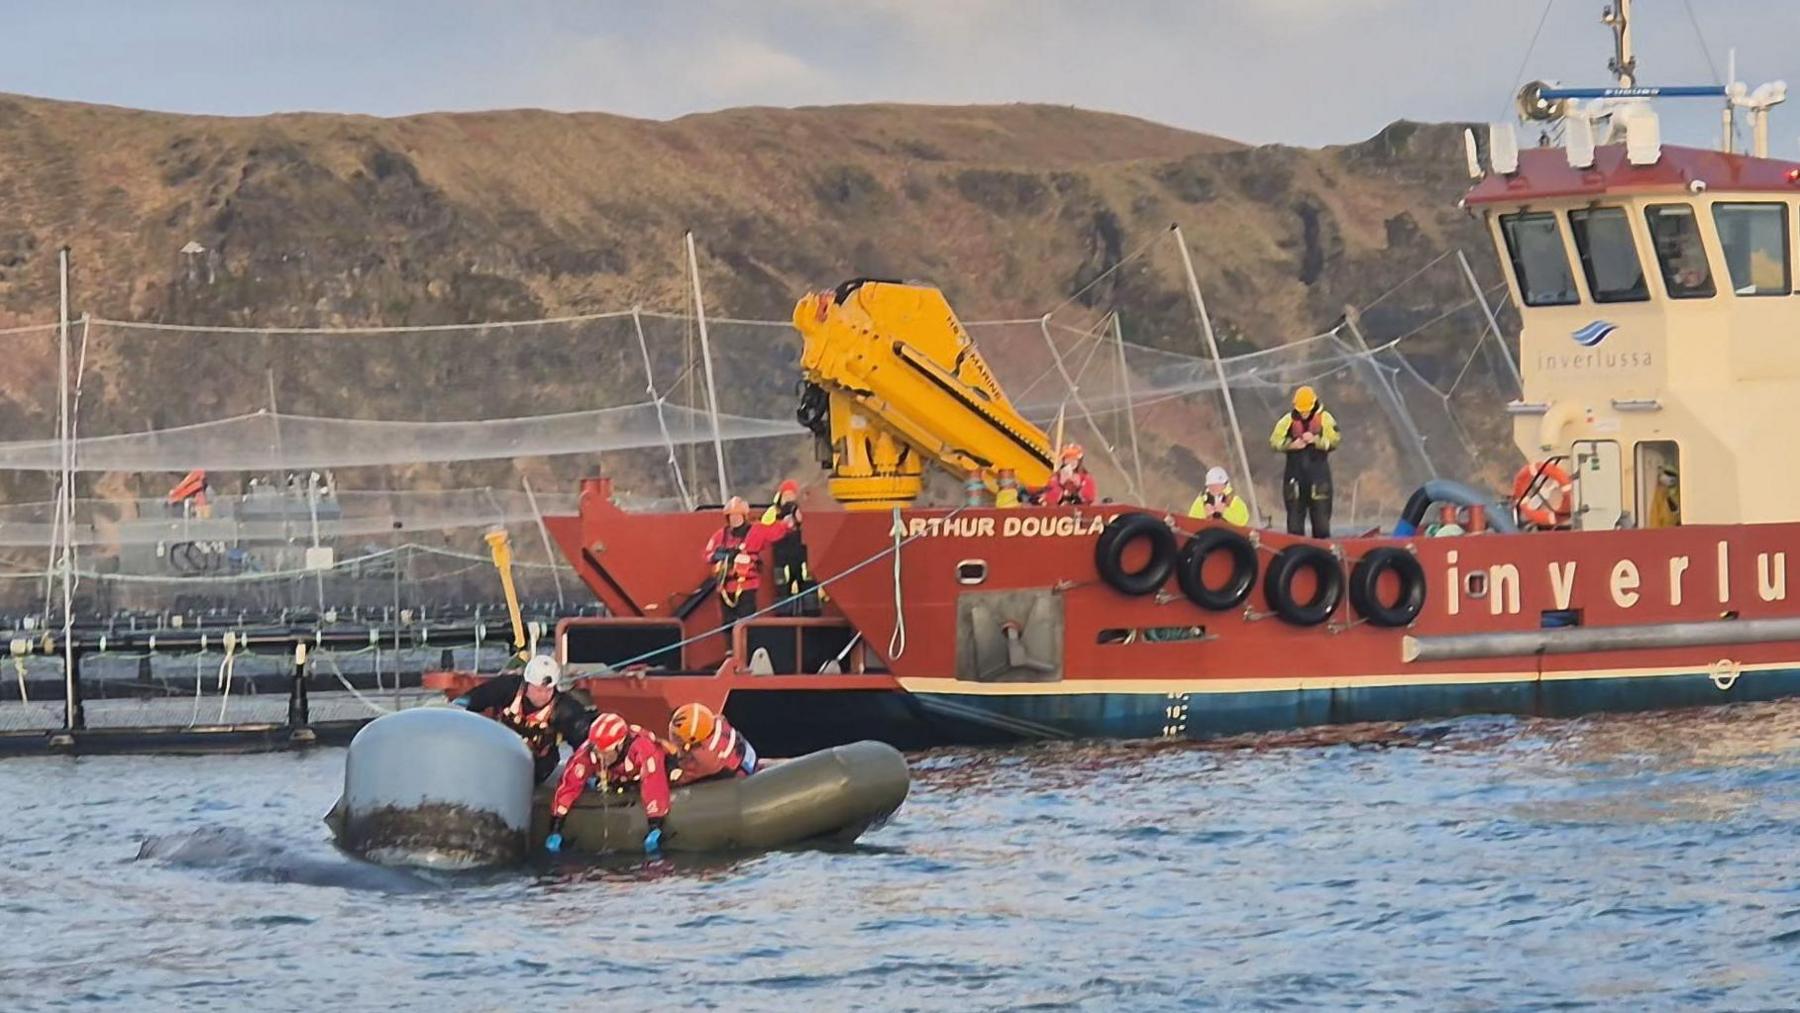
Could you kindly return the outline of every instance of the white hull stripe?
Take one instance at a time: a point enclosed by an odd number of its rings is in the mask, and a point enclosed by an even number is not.
[[[1056,683],[984,683],[945,678],[898,678],[903,690],[916,695],[1013,696],[1055,696],[1122,694],[1143,695],[1190,695],[1342,690],[1348,689],[1495,684],[1648,678],[1706,675],[1707,668],[1690,666],[1650,668],[1577,670],[1539,673],[1535,671],[1506,672],[1387,674],[1350,677],[1312,678],[1104,679],[1068,680]],[[1739,665],[1742,674],[1800,668],[1800,658],[1793,661]]]

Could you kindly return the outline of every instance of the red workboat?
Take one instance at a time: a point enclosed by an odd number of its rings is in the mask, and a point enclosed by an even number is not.
[[[1791,271],[1800,165],[1768,159],[1760,148],[1779,89],[1701,89],[1748,113],[1760,145],[1753,154],[1663,146],[1649,99],[1662,90],[1636,85],[1624,3],[1612,14],[1620,43],[1617,87],[1587,90],[1530,86],[1520,103],[1526,116],[1557,124],[1564,146],[1519,151],[1510,126],[1491,129],[1485,166],[1471,134],[1469,208],[1487,220],[1520,313],[1523,396],[1509,407],[1525,465],[1510,495],[1487,497],[1447,482],[1421,488],[1395,533],[1319,540],[1198,521],[1121,503],[1059,508],[914,508],[927,463],[988,485],[1009,470],[1028,488],[1048,482],[1057,447],[1011,405],[935,289],[863,280],[801,300],[794,321],[805,342],[803,419],[819,434],[833,505],[804,512],[803,540],[828,594],[820,616],[757,615],[725,635],[700,548],[721,523],[719,512],[635,513],[619,507],[605,478],[583,485],[578,515],[548,518],[551,535],[610,615],[562,623],[556,647],[599,704],[652,727],[690,699],[720,708],[764,751],[783,756],[867,737],[912,747],[1070,737],[1196,737],[1339,722],[1420,719],[1471,713],[1569,714],[1767,699],[1800,692],[1800,612],[1787,596],[1786,551],[1800,546],[1800,481],[1784,465],[1789,428],[1757,417],[1800,396],[1800,308]],[[1424,538],[1417,525],[1436,502],[1464,507],[1467,533]]]

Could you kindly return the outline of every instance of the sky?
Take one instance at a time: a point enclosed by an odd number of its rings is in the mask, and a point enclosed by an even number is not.
[[[245,115],[304,110],[396,115],[427,111],[525,107],[606,112],[660,119],[741,105],[810,105],[878,101],[945,103],[1044,102],[1119,112],[1254,143],[1329,144],[1362,140],[1395,119],[1489,121],[1506,115],[1518,81],[1539,78],[1603,85],[1611,37],[1598,23],[1602,0],[1549,0],[1510,0],[558,0],[0,0],[0,92],[186,112]],[[1800,0],[1637,0],[1635,17],[1642,83],[1712,84],[1725,73],[1728,48],[1737,47],[1739,77],[1751,84],[1800,77]],[[1717,107],[1710,102],[1664,129],[1671,140],[1695,141],[1674,128],[1716,129]],[[1787,130],[1776,112],[1772,154],[1800,155],[1800,118]]]

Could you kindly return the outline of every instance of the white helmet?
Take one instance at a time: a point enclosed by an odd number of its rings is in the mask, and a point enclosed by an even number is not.
[[[524,669],[523,678],[526,683],[537,686],[554,688],[559,686],[562,676],[562,667],[553,656],[545,655],[536,655],[530,659]]]
[[[1223,467],[1214,466],[1208,470],[1205,476],[1205,486],[1228,486],[1230,482],[1229,475]]]

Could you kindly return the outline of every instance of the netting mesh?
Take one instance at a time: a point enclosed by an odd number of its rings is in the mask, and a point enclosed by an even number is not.
[[[575,480],[602,471],[635,503],[674,510],[723,499],[712,442],[723,445],[729,491],[761,498],[784,476],[818,477],[810,439],[793,420],[799,339],[786,321],[711,320],[707,329],[718,404],[711,404],[695,315],[625,311],[537,321],[428,328],[270,329],[189,327],[92,319],[71,327],[73,469],[79,495],[65,534],[54,502],[63,446],[57,436],[56,327],[0,331],[19,376],[48,377],[52,382],[0,388],[0,471],[16,504],[0,508],[0,600],[15,611],[40,612],[50,547],[65,537],[74,549],[84,608],[100,610],[196,603],[222,608],[249,598],[265,608],[391,599],[394,590],[444,601],[496,593],[480,535],[494,525],[509,528],[529,593],[548,599],[573,592],[574,578],[544,543],[538,516],[572,511]],[[1213,362],[1191,317],[1175,327],[1162,306],[1163,331],[1129,343],[1139,306],[1066,303],[1044,318],[966,324],[1012,399],[1040,426],[1083,444],[1106,497],[1185,510],[1209,465],[1225,465],[1256,497],[1265,519],[1279,519],[1281,459],[1266,442],[1297,384],[1316,386],[1344,429],[1335,464],[1341,530],[1389,525],[1403,500],[1424,479],[1440,475],[1494,487],[1515,463],[1501,408],[1518,394],[1514,375],[1474,293],[1446,308],[1440,294],[1461,284],[1455,261],[1441,257],[1363,308],[1360,320]],[[190,468],[208,471],[208,499],[170,502],[165,494]],[[1221,387],[1231,391],[1248,459],[1240,459],[1227,423]],[[940,502],[960,495],[953,482],[930,487]]]

